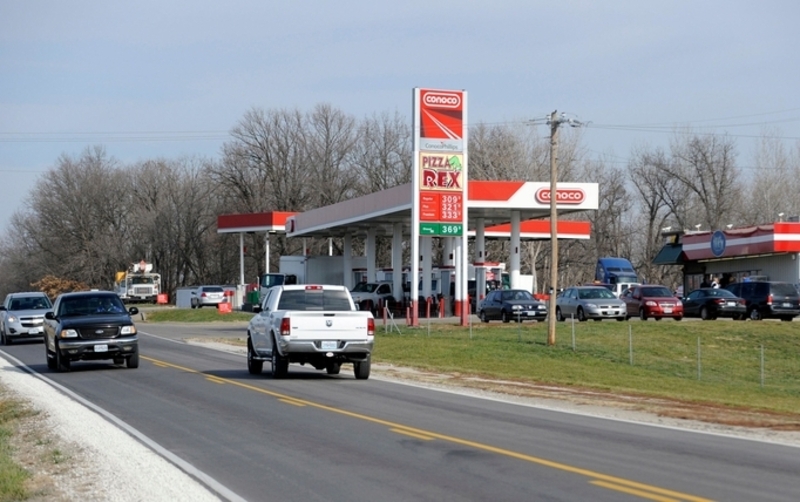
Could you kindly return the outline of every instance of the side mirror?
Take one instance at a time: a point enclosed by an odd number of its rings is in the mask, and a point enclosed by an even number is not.
[[[262,309],[261,305],[253,305],[252,310],[253,313],[259,313],[263,310]]]
[[[139,313],[139,309],[136,307],[130,307],[129,311],[129,315],[135,315]]]
[[[46,319],[53,320],[56,318],[53,311],[47,311],[44,316]]]

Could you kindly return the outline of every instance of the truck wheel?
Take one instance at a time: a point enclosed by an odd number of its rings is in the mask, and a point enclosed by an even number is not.
[[[45,339],[44,343],[46,355],[46,361],[48,369],[52,370],[56,370],[57,368],[56,364],[55,355],[51,353],[47,346],[47,340]]]
[[[325,367],[327,374],[332,375],[338,375],[340,372],[341,363],[335,362],[328,362]]]
[[[368,358],[363,361],[354,363],[354,374],[356,379],[368,379],[370,374],[371,366],[371,360],[372,359]]]
[[[130,369],[134,369],[139,367],[139,358],[138,347],[135,352],[127,358],[126,363],[126,367]]]
[[[55,365],[57,370],[61,372],[69,372],[71,368],[71,363],[69,358],[65,358],[62,354],[58,344],[56,344],[55,349]]]
[[[263,367],[263,361],[253,359],[254,353],[252,348],[251,341],[248,337],[247,348],[247,365],[249,374],[257,375],[262,373]]]
[[[273,378],[278,379],[283,378],[287,375],[288,371],[288,359],[280,355],[277,348],[277,345],[273,339],[272,353],[271,358],[272,374]]]

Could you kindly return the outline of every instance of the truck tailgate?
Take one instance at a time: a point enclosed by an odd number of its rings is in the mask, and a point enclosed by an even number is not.
[[[321,311],[290,311],[285,316],[289,318],[291,333],[291,339],[324,340],[366,340],[368,336],[368,320],[370,316],[369,312],[349,311],[325,312]]]

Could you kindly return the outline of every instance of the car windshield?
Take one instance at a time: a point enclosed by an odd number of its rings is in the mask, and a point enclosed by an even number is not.
[[[69,298],[63,300],[59,309],[59,316],[90,315],[99,315],[113,313],[125,313],[125,308],[118,296],[114,295],[106,295],[104,296],[92,296]]]
[[[15,297],[10,301],[9,310],[34,310],[43,309],[41,310],[52,308],[49,299],[44,295],[39,296]]]
[[[534,299],[530,292],[523,290],[506,290],[502,292],[502,301],[517,300],[532,300]]]
[[[605,299],[616,298],[612,292],[605,288],[597,287],[599,288],[582,289],[578,290],[578,295],[580,299]]]
[[[727,290],[718,288],[715,288],[707,290],[707,296],[712,297],[733,298],[737,298],[734,294]]]
[[[673,297],[673,295],[668,288],[664,287],[643,287],[642,290],[642,296],[647,297]]]

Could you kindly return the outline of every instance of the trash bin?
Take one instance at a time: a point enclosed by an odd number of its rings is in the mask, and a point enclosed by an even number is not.
[[[246,303],[253,305],[257,305],[259,302],[259,292],[258,290],[254,290],[249,292],[248,292],[246,296]]]

